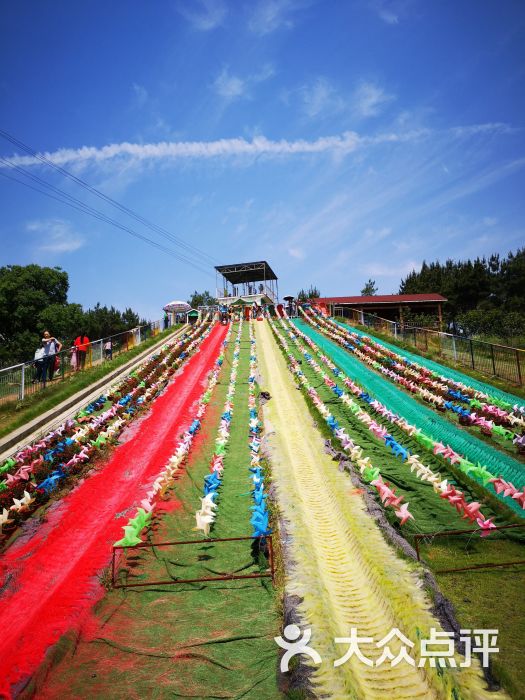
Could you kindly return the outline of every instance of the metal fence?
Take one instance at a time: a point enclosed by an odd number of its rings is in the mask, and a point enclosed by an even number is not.
[[[43,389],[45,385],[54,384],[64,380],[80,370],[79,363],[79,357],[74,347],[63,349],[50,362],[51,367],[46,367],[41,360],[32,360],[6,368],[0,369],[0,403],[11,401],[20,401],[29,395],[36,393]],[[148,338],[156,336],[164,329],[168,328],[172,323],[159,320],[110,336],[90,342],[86,351],[84,370],[108,361],[121,354],[128,351],[144,342]]]
[[[489,376],[498,377],[518,385],[523,385],[525,381],[525,350],[486,342],[429,329],[405,326],[377,316],[346,307],[334,307],[334,315],[343,317],[355,323],[389,335],[424,352],[439,356]]]

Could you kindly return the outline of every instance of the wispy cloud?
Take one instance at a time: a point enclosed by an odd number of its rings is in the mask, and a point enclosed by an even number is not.
[[[374,148],[383,144],[401,144],[422,142],[427,139],[432,145],[434,139],[438,143],[444,139],[450,139],[452,133],[456,134],[456,128],[440,131],[429,129],[393,132],[381,132],[371,136],[362,136],[354,131],[346,131],[338,135],[321,137],[314,140],[271,140],[262,135],[257,135],[251,139],[239,138],[222,139],[213,141],[168,141],[153,143],[135,143],[125,142],[98,147],[86,146],[76,149],[61,149],[40,154],[55,164],[83,166],[102,163],[114,160],[121,164],[126,159],[133,162],[146,161],[172,161],[176,160],[276,156],[283,157],[310,154],[331,154],[346,155],[360,149]],[[37,157],[16,155],[5,159],[9,164],[23,166],[42,165]],[[501,134],[500,124],[493,124],[483,129],[484,133],[491,130]],[[522,166],[523,158],[504,166],[511,170]],[[482,125],[470,127],[469,133],[475,133]],[[10,167],[6,164],[0,163],[0,168]],[[413,178],[418,173],[412,173]]]
[[[299,247],[291,247],[287,249],[290,256],[298,260],[303,260],[306,256],[304,249],[303,249]]]
[[[386,104],[394,99],[394,95],[388,94],[383,88],[376,84],[371,82],[362,82],[357,88],[354,93],[353,100],[353,107],[359,117],[369,117],[376,116],[382,111]]]
[[[231,101],[242,98],[250,98],[253,87],[271,78],[275,73],[273,66],[267,63],[259,72],[242,77],[230,73],[228,68],[224,67],[213,83],[213,87],[216,93],[222,98],[227,101]]]
[[[299,93],[302,103],[303,110],[308,117],[313,118],[326,114],[333,114],[341,111],[345,109],[346,103],[344,99],[334,86],[330,82],[326,77],[319,77],[312,83],[304,86],[299,89]]]
[[[38,236],[39,241],[36,247],[37,252],[61,254],[73,252],[85,245],[85,238],[74,230],[70,222],[62,219],[47,219],[45,220],[35,220],[31,221],[26,224],[26,230]]]
[[[225,3],[221,0],[193,0],[189,2],[187,0],[183,0],[177,4],[177,11],[191,24],[193,28],[199,31],[210,31],[222,25],[227,14],[227,8]]]
[[[411,260],[404,260],[396,262],[370,262],[359,267],[362,273],[376,277],[390,277],[399,279],[410,272],[414,269],[419,269],[421,265],[421,261]]]
[[[133,83],[132,88],[135,100],[135,102],[138,107],[142,107],[148,102],[149,96],[147,89],[143,86],[137,83]]]
[[[398,25],[402,19],[406,17],[410,9],[413,4],[413,0],[369,0],[369,7],[382,21],[389,25]]]
[[[273,32],[280,29],[291,29],[294,25],[294,14],[299,10],[311,3],[305,1],[301,2],[297,0],[260,0],[255,3],[250,15],[248,22],[248,27],[251,32],[262,36]]]
[[[366,118],[377,116],[383,110],[387,104],[395,99],[395,95],[391,94],[378,84],[370,81],[360,81],[352,92],[344,92],[325,76],[318,76],[313,80],[293,90],[284,92],[282,99],[287,104],[295,102],[304,115],[311,119],[315,119],[344,113],[349,117],[360,120]]]

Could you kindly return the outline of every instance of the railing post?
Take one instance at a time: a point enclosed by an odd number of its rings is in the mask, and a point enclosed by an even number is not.
[[[491,358],[493,370],[493,375],[496,376],[495,358],[494,355],[494,348],[492,344],[490,345],[491,353]]]
[[[473,349],[473,344],[472,339],[469,339],[470,345],[470,349],[471,359],[472,369],[475,369],[475,365]]]
[[[23,401],[25,394],[25,364],[22,364],[21,376],[20,393],[20,400]]]
[[[518,374],[519,384],[521,385],[523,384],[520,363],[520,353],[518,349],[516,349],[516,358]]]

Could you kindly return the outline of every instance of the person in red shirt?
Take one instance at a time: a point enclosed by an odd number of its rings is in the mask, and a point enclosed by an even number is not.
[[[76,349],[77,359],[77,370],[83,370],[85,366],[86,356],[90,342],[88,337],[82,332],[74,341],[74,345]]]

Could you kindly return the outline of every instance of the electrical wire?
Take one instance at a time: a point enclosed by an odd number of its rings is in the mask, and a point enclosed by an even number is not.
[[[41,178],[12,163],[6,159],[0,156],[0,161],[10,168],[19,172],[24,176],[45,187],[53,193],[37,187],[4,172],[0,168],[0,175],[62,203],[76,210],[89,215],[98,220],[112,225],[129,234],[170,255],[181,262],[192,266],[200,272],[213,276],[210,270],[187,258],[180,253],[151,239],[123,224],[109,217],[102,212],[88,205],[69,194],[45,181]]]
[[[150,221],[130,208],[120,203],[89,184],[81,178],[71,173],[36,151],[29,146],[6,131],[0,128],[0,136],[41,162],[51,167],[83,188],[131,217],[140,223],[166,238],[176,245],[185,249],[187,253],[198,258],[204,258],[213,263],[215,262],[213,258],[205,252],[186,242],[166,229]]]

